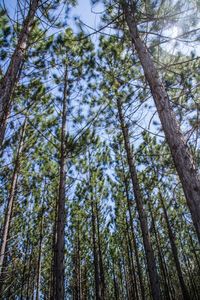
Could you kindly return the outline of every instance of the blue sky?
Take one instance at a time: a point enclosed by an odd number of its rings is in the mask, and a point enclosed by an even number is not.
[[[74,17],[80,17],[83,22],[87,24],[87,25],[96,29],[98,28],[100,21],[100,14],[98,13],[102,12],[103,8],[103,4],[97,4],[92,6],[90,0],[79,0],[77,6],[71,10],[70,17],[68,21],[70,26],[72,26],[76,30],[76,26],[74,21]],[[17,0],[4,0],[5,5],[8,10],[9,13],[12,18],[16,7],[16,4]],[[3,5],[3,0],[0,0],[0,4]],[[90,33],[92,31],[85,27],[86,30],[89,30]]]

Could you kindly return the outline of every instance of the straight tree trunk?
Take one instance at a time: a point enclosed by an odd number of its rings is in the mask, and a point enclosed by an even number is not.
[[[0,148],[2,145],[3,141],[6,127],[7,119],[9,115],[12,103],[12,95],[16,84],[19,78],[19,76],[24,60],[26,51],[28,47],[28,42],[30,37],[30,33],[32,28],[35,15],[39,4],[39,0],[31,0],[28,13],[23,23],[21,32],[20,32],[17,44],[6,72],[0,83]]]
[[[94,264],[95,282],[95,299],[97,300],[101,300],[100,288],[99,271],[99,266],[98,257],[96,241],[96,220],[94,211],[94,207],[93,198],[91,201],[92,225],[92,231],[93,249],[93,254]]]
[[[58,210],[57,212],[58,203],[58,199],[57,197],[56,202],[53,208],[54,212],[54,221],[52,233],[52,254],[50,278],[50,283],[49,296],[50,300],[54,300],[55,292],[55,267],[56,247],[56,241],[57,223],[57,216]]]
[[[114,290],[115,300],[118,300],[119,298],[119,292],[118,283],[116,277],[115,270],[115,266],[114,257],[111,256],[112,263],[113,277],[113,282]]]
[[[3,277],[3,273],[5,254],[9,233],[11,221],[12,216],[14,199],[15,195],[15,192],[17,184],[17,179],[19,171],[20,165],[20,156],[22,152],[23,148],[24,139],[26,124],[27,123],[26,119],[26,117],[21,130],[20,137],[19,145],[18,147],[16,156],[14,169],[11,184],[9,195],[7,202],[7,206],[5,216],[3,228],[1,245],[0,252],[0,276],[1,284],[4,284],[2,283]]]
[[[157,233],[156,225],[155,223],[153,214],[151,205],[151,201],[148,194],[148,205],[151,217],[152,225],[155,237],[156,242],[156,246],[158,253],[158,255],[160,263],[160,268],[163,275],[164,287],[165,294],[164,295],[166,300],[170,300],[170,292],[168,284],[168,274],[167,274],[164,262],[162,251],[160,245],[159,237],[159,233]]]
[[[126,234],[125,232],[127,247],[127,253],[129,268],[130,275],[130,279],[132,294],[134,298],[134,299],[138,300],[139,299],[138,292],[137,282],[135,268],[133,256],[133,251],[130,237],[129,230],[129,225],[126,216]]]
[[[38,300],[40,299],[40,286],[41,270],[41,263],[42,249],[43,233],[43,213],[44,213],[42,209],[42,214],[40,224],[40,234],[39,245],[39,249],[37,265],[37,269],[36,284],[36,295],[35,299]]]
[[[188,300],[190,299],[189,293],[185,284],[181,268],[180,262],[178,256],[178,251],[175,242],[174,238],[175,238],[170,224],[167,211],[164,203],[163,198],[161,194],[159,194],[163,211],[164,212],[164,216],[167,227],[170,243],[173,255],[179,281],[182,292],[183,299]]]
[[[26,239],[27,239],[25,243],[25,248],[23,249],[24,255],[23,264],[22,277],[21,282],[21,286],[20,299],[23,299],[23,294],[25,282],[26,266],[27,256],[29,244],[28,241],[28,233],[29,229],[28,227],[27,234]]]
[[[55,275],[55,288],[54,290],[55,294],[54,299],[59,300],[64,300],[64,238],[65,216],[66,218],[65,209],[65,191],[66,169],[66,134],[67,112],[67,90],[68,80],[67,65],[65,69],[64,80],[63,103],[62,120],[61,137],[60,160],[60,174],[59,191],[57,209],[57,220],[56,233],[55,256],[55,271],[54,269]]]
[[[82,279],[81,283],[82,281],[81,288],[81,300],[87,300],[88,298],[88,283],[87,268],[87,262],[85,261],[83,266],[82,269],[83,269],[82,272]]]
[[[28,276],[27,280],[26,295],[26,300],[29,300],[30,298],[30,289],[31,291],[30,283],[31,275],[32,267],[33,251],[33,247],[34,246],[30,245],[30,251],[28,263],[28,269],[27,278]]]
[[[134,249],[136,262],[138,274],[140,286],[140,291],[142,299],[143,300],[145,300],[145,291],[143,282],[142,273],[141,265],[139,259],[138,247],[136,241],[135,233],[133,225],[133,219],[131,210],[129,197],[128,190],[128,184],[127,180],[124,175],[124,180],[126,196],[128,210],[130,223],[131,228],[131,232]],[[123,169],[123,173],[125,174],[124,167]]]
[[[95,204],[96,211],[97,229],[97,242],[98,246],[99,262],[99,266],[100,280],[101,294],[102,300],[106,299],[105,298],[105,289],[106,291],[105,278],[104,271],[103,260],[101,246],[100,232],[99,227],[100,226],[99,221],[99,215],[97,201],[96,199]]]
[[[129,136],[128,129],[125,123],[124,116],[123,116],[121,100],[117,97],[118,116],[119,115],[120,124],[123,136],[124,142],[130,174],[133,187],[133,190],[136,202],[136,206],[138,211],[141,228],[145,252],[147,261],[147,265],[149,276],[152,296],[154,300],[160,300],[161,298],[160,290],[159,279],[157,272],[156,265],[153,248],[152,249],[150,234],[148,228],[147,218],[146,215],[143,204],[142,195],[140,189],[138,178],[133,155],[130,144],[129,140]]]
[[[135,15],[135,5],[126,0],[122,0],[122,6],[132,41],[137,53],[144,71],[145,77],[150,87],[152,95],[154,99],[158,114],[173,158],[176,169],[180,179],[187,202],[197,234],[200,243],[200,180],[193,159],[192,155],[184,137],[181,132],[180,127],[170,104],[169,98],[165,88],[159,76],[159,74],[151,57],[147,48],[141,39],[138,30]],[[130,2],[135,3],[135,0]]]

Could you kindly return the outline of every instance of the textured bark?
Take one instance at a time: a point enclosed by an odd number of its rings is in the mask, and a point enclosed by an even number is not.
[[[169,98],[165,88],[159,76],[159,74],[149,53],[147,48],[141,39],[138,30],[134,12],[135,8],[134,5],[129,5],[127,1],[122,1],[122,5],[132,41],[137,53],[144,71],[145,77],[150,87],[151,91],[163,129],[173,158],[176,169],[180,179],[187,202],[197,234],[200,243],[200,180],[191,154],[186,141],[180,129],[180,127],[170,104]]]
[[[65,191],[66,169],[66,134],[67,112],[67,89],[68,81],[67,66],[65,70],[64,80],[63,103],[62,120],[61,137],[60,160],[60,173],[59,192],[57,206],[57,218],[55,250],[55,255],[54,274],[55,278],[54,299],[59,300],[64,300],[64,238],[65,216],[66,216],[65,211]]]
[[[190,299],[189,293],[185,284],[181,268],[180,262],[178,256],[178,251],[175,242],[175,238],[170,224],[167,211],[161,194],[160,193],[160,198],[165,220],[167,227],[170,243],[173,255],[179,281],[182,292],[183,299],[188,300]]]
[[[5,74],[0,83],[0,147],[1,147],[4,137],[6,126],[7,119],[9,115],[12,103],[12,95],[16,84],[19,78],[19,76],[24,60],[26,51],[28,47],[28,43],[30,35],[31,30],[33,25],[33,21],[39,4],[39,0],[32,0],[29,9],[27,16],[23,23],[21,32],[19,36],[17,45],[13,54],[9,65]]]
[[[3,278],[2,274],[4,265],[5,254],[6,250],[7,242],[9,234],[11,220],[12,216],[14,199],[15,195],[15,192],[17,184],[17,179],[20,166],[20,156],[22,152],[26,125],[26,118],[25,120],[21,130],[20,137],[19,146],[18,146],[14,169],[11,184],[9,195],[7,202],[7,206],[5,216],[3,228],[2,239],[1,243],[0,256],[0,272],[1,284],[3,284],[2,282]]]
[[[133,155],[130,144],[129,139],[129,135],[127,126],[126,126],[122,110],[121,100],[118,98],[117,103],[119,118],[122,131],[127,158],[133,189],[136,202],[137,209],[138,211],[143,240],[146,257],[147,261],[147,265],[153,299],[156,300],[161,299],[159,280],[157,272],[155,259],[153,249],[151,243],[150,232],[149,234],[147,219],[143,204],[142,195],[140,189],[138,178]]]

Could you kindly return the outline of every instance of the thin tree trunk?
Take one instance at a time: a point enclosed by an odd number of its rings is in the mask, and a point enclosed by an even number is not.
[[[43,233],[43,209],[42,207],[42,212],[40,228],[40,234],[39,245],[39,249],[37,265],[37,269],[36,286],[36,298],[34,299],[39,300],[40,298],[40,285],[41,269],[41,261],[42,249]]]
[[[129,232],[129,228],[127,218],[126,219],[126,234],[125,232],[127,247],[127,253],[129,269],[130,274],[131,290],[133,297],[133,298],[138,300],[139,299],[138,294],[137,280],[136,277],[135,269],[133,255],[133,251],[130,236]]]
[[[23,148],[24,139],[26,124],[27,122],[25,117],[25,120],[22,127],[20,135],[20,139],[16,157],[15,161],[15,165],[12,178],[10,190],[9,195],[9,197],[7,201],[7,205],[3,229],[1,246],[0,253],[0,277],[1,283],[2,285],[3,275],[4,261],[7,242],[9,234],[11,220],[12,216],[15,193],[17,183],[17,179],[19,171],[20,165],[20,156],[22,152]]]
[[[162,251],[160,245],[160,243],[157,231],[156,226],[154,219],[153,213],[152,212],[151,201],[148,195],[148,204],[151,217],[152,225],[155,237],[157,250],[158,250],[158,255],[160,263],[160,268],[162,272],[163,276],[164,286],[165,295],[164,295],[166,300],[170,300],[170,291],[169,289],[167,280],[168,278],[164,264]]]
[[[81,284],[82,289],[81,289],[82,291],[81,293],[82,297],[81,295],[81,300],[87,300],[88,298],[88,282],[87,269],[87,265],[86,260],[83,266],[82,277],[82,286]]]
[[[99,271],[99,266],[97,250],[96,239],[96,220],[94,210],[94,206],[93,199],[91,200],[91,204],[92,222],[92,231],[93,249],[94,266],[95,278],[95,290],[96,300],[100,300],[101,298],[100,292]]]
[[[112,264],[113,276],[113,280],[114,290],[115,300],[118,300],[119,298],[119,292],[118,285],[115,272],[115,266],[114,257],[111,256]]]
[[[67,90],[68,80],[67,67],[66,65],[64,79],[63,103],[62,120],[61,137],[60,160],[60,173],[59,194],[58,198],[57,217],[56,235],[55,254],[55,294],[55,300],[64,300],[64,238],[65,216],[66,218],[65,209],[65,190],[66,168],[66,134],[67,112]]]
[[[103,263],[102,253],[101,246],[100,234],[99,225],[99,217],[97,201],[95,201],[96,212],[97,226],[97,242],[98,246],[99,262],[99,267],[100,277],[101,285],[100,283],[101,291],[101,299],[104,300],[105,298],[105,292],[106,288],[105,283],[105,279]]]
[[[147,261],[147,265],[149,276],[151,288],[152,295],[154,300],[160,300],[161,298],[159,282],[159,278],[157,272],[155,259],[153,249],[151,244],[150,233],[149,234],[147,219],[143,204],[137,173],[135,166],[133,154],[130,146],[128,129],[125,123],[124,117],[123,115],[121,102],[119,98],[117,100],[117,104],[120,123],[123,136],[129,169],[135,198],[141,227],[144,246]]]
[[[80,241],[79,225],[79,220],[78,222],[78,231],[77,236],[78,234],[77,241],[77,264],[78,272],[77,276],[78,286],[78,299],[80,300],[81,298],[81,259],[80,255],[81,257]]]
[[[52,255],[51,266],[50,283],[50,290],[49,288],[50,293],[49,296],[50,300],[54,300],[55,290],[55,264],[56,246],[56,241],[57,223],[57,216],[58,210],[57,212],[58,203],[58,199],[57,197],[56,202],[53,208],[54,210],[54,221],[52,233]]]
[[[28,47],[28,43],[35,15],[39,4],[39,0],[32,0],[29,9],[27,16],[23,23],[22,28],[18,40],[17,45],[13,54],[9,65],[5,74],[0,83],[0,146],[1,148],[4,137],[7,120],[9,115],[12,103],[12,95],[16,84],[19,78],[19,74],[21,70],[24,60],[26,51]]]
[[[182,292],[183,299],[188,300],[190,299],[189,293],[185,284],[182,272],[181,267],[178,256],[178,251],[174,240],[174,236],[169,220],[167,211],[161,194],[159,192],[159,196],[161,201],[162,208],[164,213],[164,216],[167,227],[170,243],[173,255],[179,281]]]
[[[194,275],[191,274],[191,271],[193,267],[190,264],[189,260],[186,256],[184,252],[184,249],[183,244],[181,239],[179,239],[179,240],[181,247],[181,251],[183,258],[183,260],[185,264],[187,270],[187,274],[190,282],[191,290],[190,288],[190,293],[191,297],[190,298],[199,300],[200,292],[198,288],[197,290],[196,284],[197,280],[194,280]]]
[[[123,0],[122,5],[126,21],[128,26],[131,38],[143,68],[146,79],[149,84],[151,91],[164,132],[174,161],[175,166],[181,182],[187,202],[189,208],[191,213],[193,222],[196,229],[197,235],[200,243],[200,180],[191,154],[184,137],[180,130],[180,127],[176,120],[175,115],[170,104],[169,98],[165,88],[159,76],[159,74],[150,55],[148,50],[140,38],[135,17],[135,4],[129,4],[127,0]]]
[[[138,247],[136,241],[135,233],[133,225],[133,219],[131,210],[129,197],[128,192],[128,184],[126,179],[124,175],[124,177],[125,190],[126,194],[127,204],[129,216],[131,229],[132,238],[134,249],[136,262],[138,274],[140,286],[140,292],[143,300],[145,300],[145,290],[143,282],[142,273],[141,265],[139,259]],[[124,167],[123,170],[124,172]],[[124,173],[125,175],[125,172]]]
[[[23,249],[24,254],[23,265],[22,277],[21,282],[21,286],[20,299],[23,300],[23,293],[25,280],[26,266],[26,261],[28,249],[29,244],[28,241],[28,229],[27,231],[27,240],[25,244],[25,249]]]
[[[33,247],[31,244],[30,253],[28,265],[28,272],[27,277],[28,277],[27,281],[26,296],[26,300],[29,300],[30,298],[30,281],[31,273],[32,265],[31,267],[32,261],[33,251]]]

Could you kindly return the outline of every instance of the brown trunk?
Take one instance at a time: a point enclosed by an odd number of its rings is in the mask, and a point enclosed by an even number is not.
[[[40,299],[40,285],[41,269],[41,262],[42,248],[43,232],[43,210],[42,212],[40,228],[40,234],[39,245],[39,249],[37,265],[37,269],[36,284],[36,295],[35,299],[38,300]]]
[[[27,233],[25,245],[25,249],[23,249],[24,254],[23,265],[22,277],[21,282],[21,286],[20,299],[23,299],[23,293],[25,282],[26,266],[27,268],[26,264],[28,251],[29,246],[28,237],[29,228],[28,227]]]
[[[188,300],[190,299],[189,293],[185,284],[181,268],[178,256],[178,252],[177,249],[174,238],[175,239],[169,220],[167,211],[161,194],[159,194],[163,211],[164,212],[164,216],[167,227],[170,243],[173,255],[179,281],[181,287],[183,299]]]
[[[88,298],[88,282],[87,278],[88,280],[87,271],[87,262],[85,261],[83,266],[82,269],[83,267],[82,274],[82,278],[80,279],[82,279],[81,283],[82,281],[81,290],[81,298],[82,296],[81,300],[87,300]]]
[[[148,195],[148,204],[151,217],[152,225],[155,237],[156,242],[156,246],[158,253],[158,255],[160,263],[160,268],[163,275],[165,298],[165,299],[170,300],[170,291],[168,285],[168,275],[166,271],[165,264],[163,258],[162,250],[161,250],[159,238],[159,233],[157,233],[156,225],[154,219],[153,213],[152,212],[151,201]]]
[[[136,262],[138,274],[140,286],[140,291],[142,299],[145,300],[145,292],[142,275],[142,271],[139,259],[138,247],[136,241],[135,232],[133,226],[133,219],[131,210],[129,197],[128,192],[128,184],[126,178],[124,178],[125,189],[127,202],[128,211],[129,215],[131,230],[132,238],[134,249]],[[124,171],[124,168],[123,169]],[[124,173],[125,175],[125,172]]]
[[[31,273],[32,265],[31,267],[32,263],[33,251],[33,247],[31,244],[30,253],[28,264],[28,272],[27,277],[28,277],[27,281],[26,296],[26,300],[29,300],[30,298],[30,281]]]
[[[65,70],[64,80],[63,103],[62,120],[61,137],[60,160],[60,175],[59,190],[57,210],[57,219],[55,249],[55,262],[54,266],[55,286],[54,292],[55,294],[54,299],[59,300],[64,300],[64,238],[65,216],[66,218],[65,209],[65,191],[66,169],[66,134],[67,112],[67,87],[68,81],[67,66]]]
[[[133,296],[133,298],[138,300],[139,299],[138,292],[137,282],[135,270],[133,255],[132,243],[131,242],[129,231],[129,227],[128,222],[126,217],[126,232],[127,248],[127,253],[129,269],[130,274],[131,292]]]
[[[112,263],[113,275],[113,280],[114,290],[115,300],[118,300],[119,298],[119,292],[118,283],[116,277],[115,270],[115,266],[114,257],[111,256]]]
[[[98,247],[99,261],[99,265],[100,281],[101,297],[102,300],[105,299],[105,288],[106,290],[105,281],[104,271],[103,262],[101,246],[100,234],[99,227],[99,217],[97,201],[95,201],[96,212],[97,226],[97,241]]]
[[[7,119],[9,115],[11,107],[12,101],[12,95],[16,84],[19,78],[19,73],[20,73],[25,56],[25,53],[28,47],[28,43],[30,35],[31,30],[33,25],[33,21],[38,7],[39,0],[33,0],[31,2],[27,16],[23,23],[21,32],[20,33],[17,45],[11,59],[10,63],[6,72],[0,83],[0,147],[1,147],[4,137]]]
[[[119,118],[122,131],[127,158],[133,189],[134,194],[140,222],[141,227],[144,246],[147,262],[148,271],[153,299],[159,300],[161,299],[159,281],[153,249],[151,244],[150,233],[149,234],[147,219],[143,204],[138,178],[133,155],[130,144],[129,139],[129,135],[127,126],[126,126],[122,110],[121,100],[118,98],[117,103]]]
[[[150,55],[148,50],[140,38],[134,13],[135,9],[134,5],[129,5],[127,1],[123,1],[122,5],[124,12],[126,21],[128,25],[131,38],[143,68],[146,79],[148,81],[151,91],[164,132],[174,161],[175,166],[181,182],[187,202],[189,208],[191,213],[193,222],[196,229],[197,235],[200,243],[200,181],[192,156],[182,133],[181,133],[179,124],[177,123],[175,115],[170,104],[169,98],[164,86],[159,76],[158,72]]]
[[[187,272],[187,277],[189,278],[190,284],[190,298],[199,300],[200,292],[198,288],[196,286],[196,282],[198,282],[198,280],[195,280],[195,278],[194,274],[191,274],[191,270],[193,269],[193,266],[191,266],[189,260],[184,253],[184,249],[183,244],[181,239],[179,239],[180,245],[181,245],[180,250],[182,254],[183,260],[185,264]]]
[[[96,239],[96,220],[94,210],[94,206],[93,199],[91,200],[91,204],[92,222],[92,231],[93,249],[94,266],[95,278],[95,290],[96,300],[101,300],[100,290],[99,271],[99,266],[97,250]]]
[[[81,298],[81,276],[80,259],[80,246],[79,229],[79,219],[78,222],[75,232],[77,232],[77,238],[75,235],[74,242],[74,259],[73,266],[74,264],[73,285],[73,299],[76,300],[80,300]]]
[[[20,137],[19,145],[17,151],[17,153],[15,161],[15,165],[12,178],[10,190],[9,195],[9,197],[7,201],[7,206],[5,216],[3,229],[1,246],[0,253],[0,272],[1,284],[2,282],[2,275],[3,271],[5,254],[9,232],[12,215],[14,199],[17,182],[17,179],[20,166],[20,156],[22,152],[26,125],[26,118],[25,120],[21,130]]]

